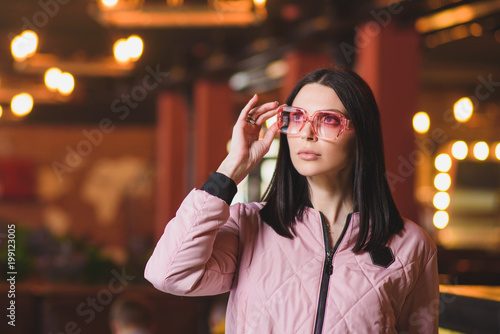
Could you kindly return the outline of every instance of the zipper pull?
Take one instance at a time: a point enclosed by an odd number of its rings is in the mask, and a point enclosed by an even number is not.
[[[327,258],[328,264],[328,274],[331,275],[332,275],[333,271],[333,264],[332,262],[334,253],[331,251],[329,251],[328,254]]]

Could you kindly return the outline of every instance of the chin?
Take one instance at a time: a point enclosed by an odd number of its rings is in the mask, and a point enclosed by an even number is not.
[[[316,168],[314,168],[301,166],[298,168],[296,168],[297,172],[301,175],[307,177],[312,177],[321,175],[326,173],[326,171],[319,170]]]

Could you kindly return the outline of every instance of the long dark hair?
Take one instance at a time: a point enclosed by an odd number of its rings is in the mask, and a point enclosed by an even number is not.
[[[286,105],[291,105],[299,91],[307,84],[317,83],[332,88],[336,93],[346,109],[353,124],[356,136],[357,153],[354,167],[353,196],[355,206],[359,210],[360,228],[358,237],[353,251],[357,253],[363,250],[370,251],[386,244],[390,237],[403,229],[403,221],[395,204],[387,182],[379,111],[371,89],[362,78],[352,71],[347,69],[322,68],[312,72],[302,79],[294,88],[286,101]],[[263,201],[267,202],[260,212],[262,219],[280,235],[293,239],[296,234],[294,227],[297,220],[301,220],[305,209],[310,204],[310,194],[306,178],[298,173],[291,160],[288,142],[286,135],[280,134],[280,144],[275,171],[269,187],[263,197]]]

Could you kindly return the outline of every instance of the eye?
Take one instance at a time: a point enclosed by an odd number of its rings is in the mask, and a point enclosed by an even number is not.
[[[340,124],[340,118],[336,115],[326,114],[321,118],[322,122],[326,125],[330,125],[335,126]]]
[[[295,122],[302,122],[302,121],[304,117],[302,113],[298,112],[291,114],[291,120]]]

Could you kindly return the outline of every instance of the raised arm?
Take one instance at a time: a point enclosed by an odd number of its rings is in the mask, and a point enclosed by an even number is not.
[[[276,102],[267,103],[255,108],[258,99],[256,94],[243,109],[233,129],[232,139],[228,155],[217,170],[200,190],[194,189],[184,200],[173,219],[168,223],[146,266],[145,277],[157,288],[168,293],[180,295],[208,295],[226,292],[230,289],[238,261],[238,244],[240,211],[241,205],[228,206],[236,192],[236,186],[263,157],[268,150],[277,131],[277,124],[270,127],[263,138],[259,139],[261,128],[267,119],[276,114],[278,105]],[[252,122],[248,122],[248,115],[252,116]]]

